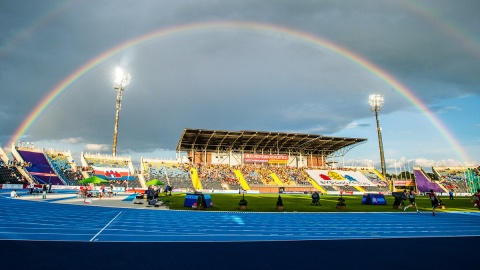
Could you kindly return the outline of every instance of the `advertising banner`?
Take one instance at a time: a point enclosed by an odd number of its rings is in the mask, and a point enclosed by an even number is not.
[[[36,176],[51,177],[57,177],[57,175],[51,172],[50,173],[42,172],[30,172],[30,174]]]
[[[196,206],[197,201],[198,197],[201,197],[204,205],[206,208],[210,207],[214,206],[213,205],[210,194],[192,194],[190,193],[185,195],[184,205],[185,207],[189,207]]]
[[[99,167],[95,167],[94,165],[93,169],[94,171],[94,175],[107,180],[134,180],[134,176],[130,172],[128,168],[115,168]]]
[[[414,181],[410,180],[394,180],[394,185],[397,186],[415,186],[415,185]]]
[[[368,178],[359,172],[353,171],[329,170],[305,170],[310,177],[320,185],[333,186],[355,185],[364,186],[377,186],[371,182]]]
[[[244,154],[244,162],[249,163],[276,163],[287,164],[289,159],[289,155],[277,154],[270,154],[272,155],[266,154]]]
[[[368,193],[370,194],[364,194],[363,198],[362,199],[362,204],[375,205],[387,205],[386,200],[383,194],[374,194]]]

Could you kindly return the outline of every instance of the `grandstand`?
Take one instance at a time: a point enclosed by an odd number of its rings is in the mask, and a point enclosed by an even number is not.
[[[23,169],[23,163],[20,163],[11,161],[0,146],[0,184],[28,184],[27,175],[22,174],[19,168]]]
[[[63,185],[67,184],[57,175],[55,170],[45,155],[42,149],[33,148],[20,146],[12,146],[12,154],[16,161],[25,164],[24,169],[35,182],[41,184]]]
[[[442,192],[448,193],[448,190],[439,183],[431,180],[423,170],[421,167],[414,167],[414,171],[415,179],[418,191],[424,193],[428,192],[432,190],[437,193],[444,193]]]
[[[189,172],[190,166],[186,163],[180,163],[174,160],[163,160],[143,158],[141,160],[141,171],[140,175],[143,177],[145,182],[155,179],[157,179],[163,182],[167,185],[171,186],[178,189],[187,190],[193,190],[193,187]]]
[[[467,168],[463,167],[432,167],[432,171],[437,178],[441,180],[439,181],[444,185],[446,189],[450,190],[451,188],[454,192],[459,193],[468,193],[470,189],[467,183]]]
[[[107,155],[84,153],[82,151],[81,158],[82,171],[89,176],[96,176],[110,181],[116,185],[122,185],[126,187],[131,187],[140,188],[145,186],[143,177],[135,171],[133,164],[130,157],[123,157]]]
[[[12,146],[12,155],[15,159],[11,162],[4,152],[0,150],[0,183],[29,183],[78,186],[81,179],[94,175],[110,181],[116,185],[134,188],[146,188],[145,182],[156,178],[178,191],[187,192],[198,190],[208,192],[237,192],[241,189],[267,193],[288,192],[307,192],[319,191],[323,193],[354,193],[375,192],[384,193],[389,192],[388,183],[376,168],[336,167],[335,158],[342,157],[352,148],[364,143],[367,139],[327,137],[319,135],[253,131],[233,131],[184,129],[177,146],[178,159],[174,160],[164,160],[153,158],[142,158],[137,172],[134,167],[131,158],[97,154],[81,153],[81,166],[76,165],[70,152],[36,148],[24,145]],[[434,175],[441,181],[434,181],[418,166],[414,171],[414,179],[394,179],[394,188],[400,190],[415,187],[422,193],[432,189],[438,192],[448,192],[451,188],[457,193],[468,193],[479,188],[479,168],[432,168]],[[183,157],[179,153],[187,153]]]
[[[50,149],[44,151],[45,156],[51,165],[55,172],[63,181],[67,185],[71,185],[76,186],[81,185],[77,182],[85,178],[81,172],[81,169],[77,167],[72,156],[70,152],[61,151]]]
[[[28,182],[25,177],[24,177],[17,168],[18,167],[11,164],[5,163],[2,159],[0,162],[0,184],[28,184]]]
[[[79,180],[95,175],[104,179],[110,180],[112,184],[140,188],[143,186],[135,171],[130,158],[106,156],[98,154],[94,155],[81,153],[81,162],[82,166],[77,166],[70,152],[50,149],[27,147],[24,145],[12,146],[12,151],[13,161],[8,160],[4,162],[4,155],[2,154],[0,174],[0,183],[4,183],[27,184],[31,183],[38,184],[50,184],[56,186],[79,186]]]
[[[233,131],[185,129],[177,146],[177,152],[187,152],[189,162],[193,167],[193,171],[198,174],[201,184],[211,188],[227,189],[231,190],[238,189],[255,189],[261,192],[298,191],[310,192],[314,190],[327,191],[321,186],[327,182],[320,183],[313,179],[314,171],[310,174],[303,169],[308,168],[321,168],[328,171],[328,159],[343,156],[354,147],[365,142],[367,139],[329,137],[320,135],[254,131]],[[347,182],[353,186],[367,185],[376,186],[366,178],[359,174],[354,177],[349,175],[350,179],[339,184],[344,190]],[[316,188],[312,181],[317,183]],[[330,168],[334,174],[334,168]]]

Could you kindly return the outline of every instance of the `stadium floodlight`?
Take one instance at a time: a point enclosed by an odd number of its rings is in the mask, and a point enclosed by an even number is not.
[[[130,81],[130,74],[125,72],[121,69],[117,68],[115,72],[114,89],[117,90],[116,112],[114,131],[113,141],[112,154],[114,156],[116,156],[117,139],[118,131],[118,127],[119,115],[121,107],[122,93],[126,88]]]
[[[377,130],[378,138],[380,153],[380,157],[382,173],[383,176],[386,180],[386,171],[384,154],[383,147],[383,143],[382,139],[380,123],[379,122],[378,113],[383,107],[384,103],[384,99],[382,95],[374,94],[375,95],[370,95],[369,98],[370,110],[375,113]],[[390,191],[393,191],[393,183],[391,183],[390,187]]]

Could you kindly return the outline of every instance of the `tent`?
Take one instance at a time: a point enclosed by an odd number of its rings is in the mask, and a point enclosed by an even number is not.
[[[109,183],[109,181],[96,176],[92,176],[92,177],[87,178],[79,181],[79,183],[84,184],[89,183],[98,184],[105,183]]]
[[[145,183],[148,186],[154,185],[153,186],[163,185],[165,184],[161,181],[157,179],[152,179],[154,180],[151,180]]]

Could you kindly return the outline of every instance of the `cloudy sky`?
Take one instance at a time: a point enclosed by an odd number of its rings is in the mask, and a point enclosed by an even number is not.
[[[349,151],[342,162],[352,165],[380,165],[375,118],[368,105],[369,94],[382,94],[386,101],[379,114],[387,164],[415,164],[423,166],[473,164],[480,162],[480,27],[480,2],[471,0],[451,1],[383,1],[231,0],[176,1],[148,0],[78,0],[72,1],[0,0],[0,145],[7,151],[10,143],[16,140],[34,142],[37,147],[71,150],[77,158],[82,152],[111,154],[115,114],[116,92],[113,87],[115,67],[121,67],[131,74],[131,81],[124,93],[120,115],[117,154],[138,159],[142,157],[174,158],[178,141],[185,128],[292,132],[347,137],[367,138],[368,142]],[[47,100],[48,106],[38,107]],[[47,98],[56,92],[54,100]]]

